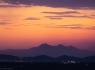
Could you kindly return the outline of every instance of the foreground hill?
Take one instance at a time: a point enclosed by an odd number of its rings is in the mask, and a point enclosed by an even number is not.
[[[20,58],[16,56],[9,55],[3,54],[1,54],[0,57],[0,62],[7,62],[7,61],[11,62],[15,62],[20,60]]]
[[[70,61],[71,63],[71,61],[80,62],[95,62],[95,56],[90,56],[82,58],[75,57],[73,56],[69,56],[63,55],[56,58],[50,57],[51,56],[41,55],[33,57],[26,57],[20,58],[16,56],[9,55],[1,54],[0,57],[0,62],[66,62]]]

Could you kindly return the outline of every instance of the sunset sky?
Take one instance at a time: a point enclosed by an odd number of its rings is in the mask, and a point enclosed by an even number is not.
[[[66,46],[72,45],[80,49],[85,49],[95,51],[95,0],[0,0],[0,50],[5,49],[24,49],[28,48],[35,47],[43,43],[47,43],[51,45],[55,45],[62,44]]]

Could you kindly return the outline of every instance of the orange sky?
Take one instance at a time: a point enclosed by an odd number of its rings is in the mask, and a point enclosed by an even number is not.
[[[52,45],[56,45],[61,43],[67,46],[69,45],[73,45],[77,47],[78,48],[85,49],[89,49],[90,47],[94,48],[91,46],[90,45],[94,45],[95,39],[95,18],[94,13],[95,15],[95,10],[90,10],[84,9],[86,10],[80,9],[75,9],[59,8],[54,8],[42,6],[35,6],[33,7],[16,7],[0,8],[0,49],[6,49],[10,48],[15,49],[23,49],[32,47],[40,45],[42,43],[48,43]],[[91,44],[89,45],[86,45],[86,42],[89,43],[91,42]],[[77,13],[70,13],[72,12],[79,12]],[[65,13],[66,14],[62,13],[62,12],[66,12]],[[66,11],[67,12],[69,12],[67,15]]]

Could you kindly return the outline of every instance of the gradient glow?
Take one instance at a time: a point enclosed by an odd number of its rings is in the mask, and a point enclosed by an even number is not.
[[[28,48],[35,47],[43,43],[47,43],[52,45],[63,44],[67,46],[70,45],[72,45],[78,48],[83,49],[93,50],[94,47],[95,49],[95,18],[94,13],[95,15],[95,10],[77,9],[58,8],[47,7],[43,6],[34,6],[32,7],[9,7],[5,8],[1,7],[0,10],[0,47],[1,51],[3,49],[24,49]],[[66,17],[54,18],[54,17],[51,19],[44,16],[64,16],[64,15],[83,16],[89,16],[93,15],[93,17]],[[76,13],[66,14],[59,14],[43,13],[44,12],[65,12],[67,11],[73,11],[80,12],[80,14]]]

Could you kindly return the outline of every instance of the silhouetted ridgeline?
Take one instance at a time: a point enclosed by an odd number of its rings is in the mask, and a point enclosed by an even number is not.
[[[81,62],[95,62],[95,56],[91,56],[83,58],[80,58],[72,56],[67,56],[65,55],[55,58],[44,55],[42,55],[34,57],[26,57],[20,58],[16,56],[8,55],[1,54],[0,57],[0,62],[66,62],[70,61]]]
[[[56,46],[52,46],[45,43],[46,44],[41,44],[40,46],[31,48],[29,49],[17,50],[9,49],[2,51],[0,51],[0,54],[2,54],[15,55],[21,57],[27,57],[31,56],[32,57],[41,55],[45,55],[53,57],[56,57],[54,58],[64,55],[71,56],[80,57],[85,58],[83,57],[90,56],[94,56],[95,54],[95,52],[85,50],[81,50],[76,48],[72,46],[67,46],[69,47],[64,46],[61,44]]]

